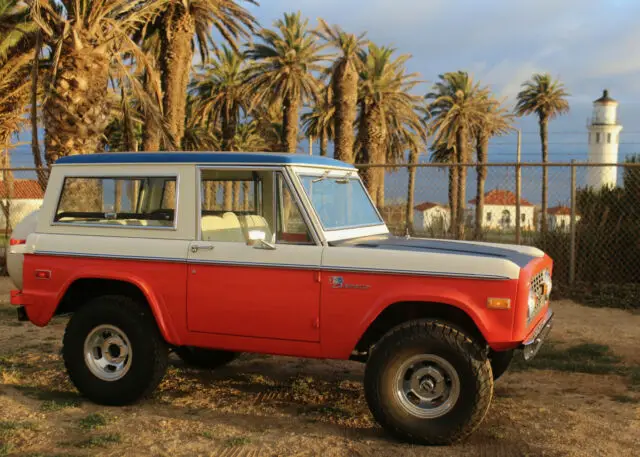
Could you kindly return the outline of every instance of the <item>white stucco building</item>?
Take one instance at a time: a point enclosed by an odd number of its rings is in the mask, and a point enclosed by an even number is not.
[[[508,190],[500,189],[493,189],[485,194],[482,218],[482,227],[487,229],[498,230],[506,230],[515,229],[516,221],[516,198],[514,193]],[[522,230],[533,230],[534,226],[534,205],[521,197],[520,202],[521,221],[520,225]],[[475,212],[476,198],[469,201],[473,208],[468,209],[472,216],[472,223],[475,223]]]
[[[593,102],[593,115],[588,126],[588,139],[589,147],[588,162],[595,163],[618,163],[619,135],[622,128],[617,119],[617,112],[618,102],[610,97],[608,91],[604,89],[603,96]],[[587,186],[598,190],[603,187],[615,187],[617,180],[617,167],[612,166],[608,167],[588,167],[586,181]]]
[[[571,210],[568,206],[559,205],[554,207],[548,208],[547,213],[547,217],[549,230],[566,232],[570,232]],[[580,216],[576,214],[576,222],[580,220]]]
[[[419,231],[438,233],[443,233],[449,230],[450,224],[450,211],[448,207],[439,203],[431,202],[423,202],[413,208],[416,212],[414,219],[414,230]]]
[[[10,228],[12,228],[26,216],[37,209],[42,205],[44,193],[36,180],[20,179],[16,179],[11,181],[0,181],[0,200],[3,208],[9,203],[8,207],[10,219]],[[0,208],[0,230],[5,230],[7,225],[5,210]]]

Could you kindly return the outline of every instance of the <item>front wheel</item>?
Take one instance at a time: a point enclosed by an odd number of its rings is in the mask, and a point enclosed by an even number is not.
[[[432,320],[416,320],[398,326],[385,335],[374,348],[365,370],[365,396],[374,417],[390,434],[405,441],[422,444],[448,444],[466,437],[479,425],[488,410],[493,392],[493,379],[490,364],[483,350],[469,337],[456,328],[444,322]]]
[[[127,296],[102,296],[92,300],[73,314],[67,326],[63,340],[63,359],[71,380],[81,394],[97,404],[118,406],[129,404],[151,393],[160,382],[166,371],[168,360],[168,349],[149,310]]]

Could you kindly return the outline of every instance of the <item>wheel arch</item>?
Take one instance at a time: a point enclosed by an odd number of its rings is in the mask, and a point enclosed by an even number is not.
[[[398,301],[385,307],[369,324],[359,339],[354,349],[354,353],[365,353],[391,329],[408,321],[418,319],[441,319],[460,328],[483,345],[487,345],[487,341],[479,325],[467,311],[456,305],[435,301]]]
[[[166,317],[167,313],[164,305],[161,301],[145,283],[136,277],[116,277],[109,275],[95,274],[97,275],[86,275],[73,278],[67,283],[60,294],[54,315],[73,313],[89,300],[103,295],[125,295],[148,307],[151,311],[157,326],[166,342],[173,344],[179,344],[179,337],[171,323]]]

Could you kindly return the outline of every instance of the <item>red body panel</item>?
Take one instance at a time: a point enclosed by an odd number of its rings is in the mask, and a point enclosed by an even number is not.
[[[317,280],[317,273],[311,270],[294,269],[288,270],[274,268],[194,264],[189,267],[188,291],[187,295],[188,327],[190,331],[250,337],[313,342],[318,342],[320,338],[319,326],[320,286]]]
[[[489,280],[382,274],[378,273],[316,271],[297,269],[212,265],[130,260],[34,255],[24,255],[24,283],[22,293],[12,294],[12,303],[24,305],[30,320],[37,325],[44,326],[49,322],[68,287],[76,280],[82,278],[101,278],[127,281],[137,286],[146,296],[163,335],[170,344],[199,346],[247,352],[344,359],[348,358],[366,329],[387,306],[400,302],[422,302],[427,308],[430,302],[442,303],[459,308],[470,316],[494,351],[517,347],[545,313],[547,305],[530,325],[525,325],[529,278],[544,268],[552,268],[552,260],[547,256],[533,261],[522,269],[519,280]],[[512,307],[507,310],[490,310],[485,306],[489,297],[511,299]],[[51,279],[37,279],[34,272],[39,269],[51,270]],[[342,277],[343,287],[334,287],[333,276]]]

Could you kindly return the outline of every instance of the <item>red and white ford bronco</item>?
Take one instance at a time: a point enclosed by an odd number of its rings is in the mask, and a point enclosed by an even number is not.
[[[53,165],[42,208],[19,224],[13,233],[7,267],[17,288],[10,296],[20,318],[44,327],[55,315],[72,314],[63,339],[63,358],[71,380],[86,398],[105,405],[127,405],[152,392],[164,376],[170,349],[189,364],[213,369],[231,361],[241,352],[335,359],[351,359],[366,362],[364,386],[367,401],[376,420],[395,437],[417,443],[449,443],[468,435],[483,419],[492,398],[494,380],[505,371],[516,349],[523,349],[526,360],[534,355],[551,327],[552,313],[549,307],[552,260],[538,249],[529,247],[391,236],[352,165],[325,158],[280,154],[228,153],[117,153],[65,157]]]

